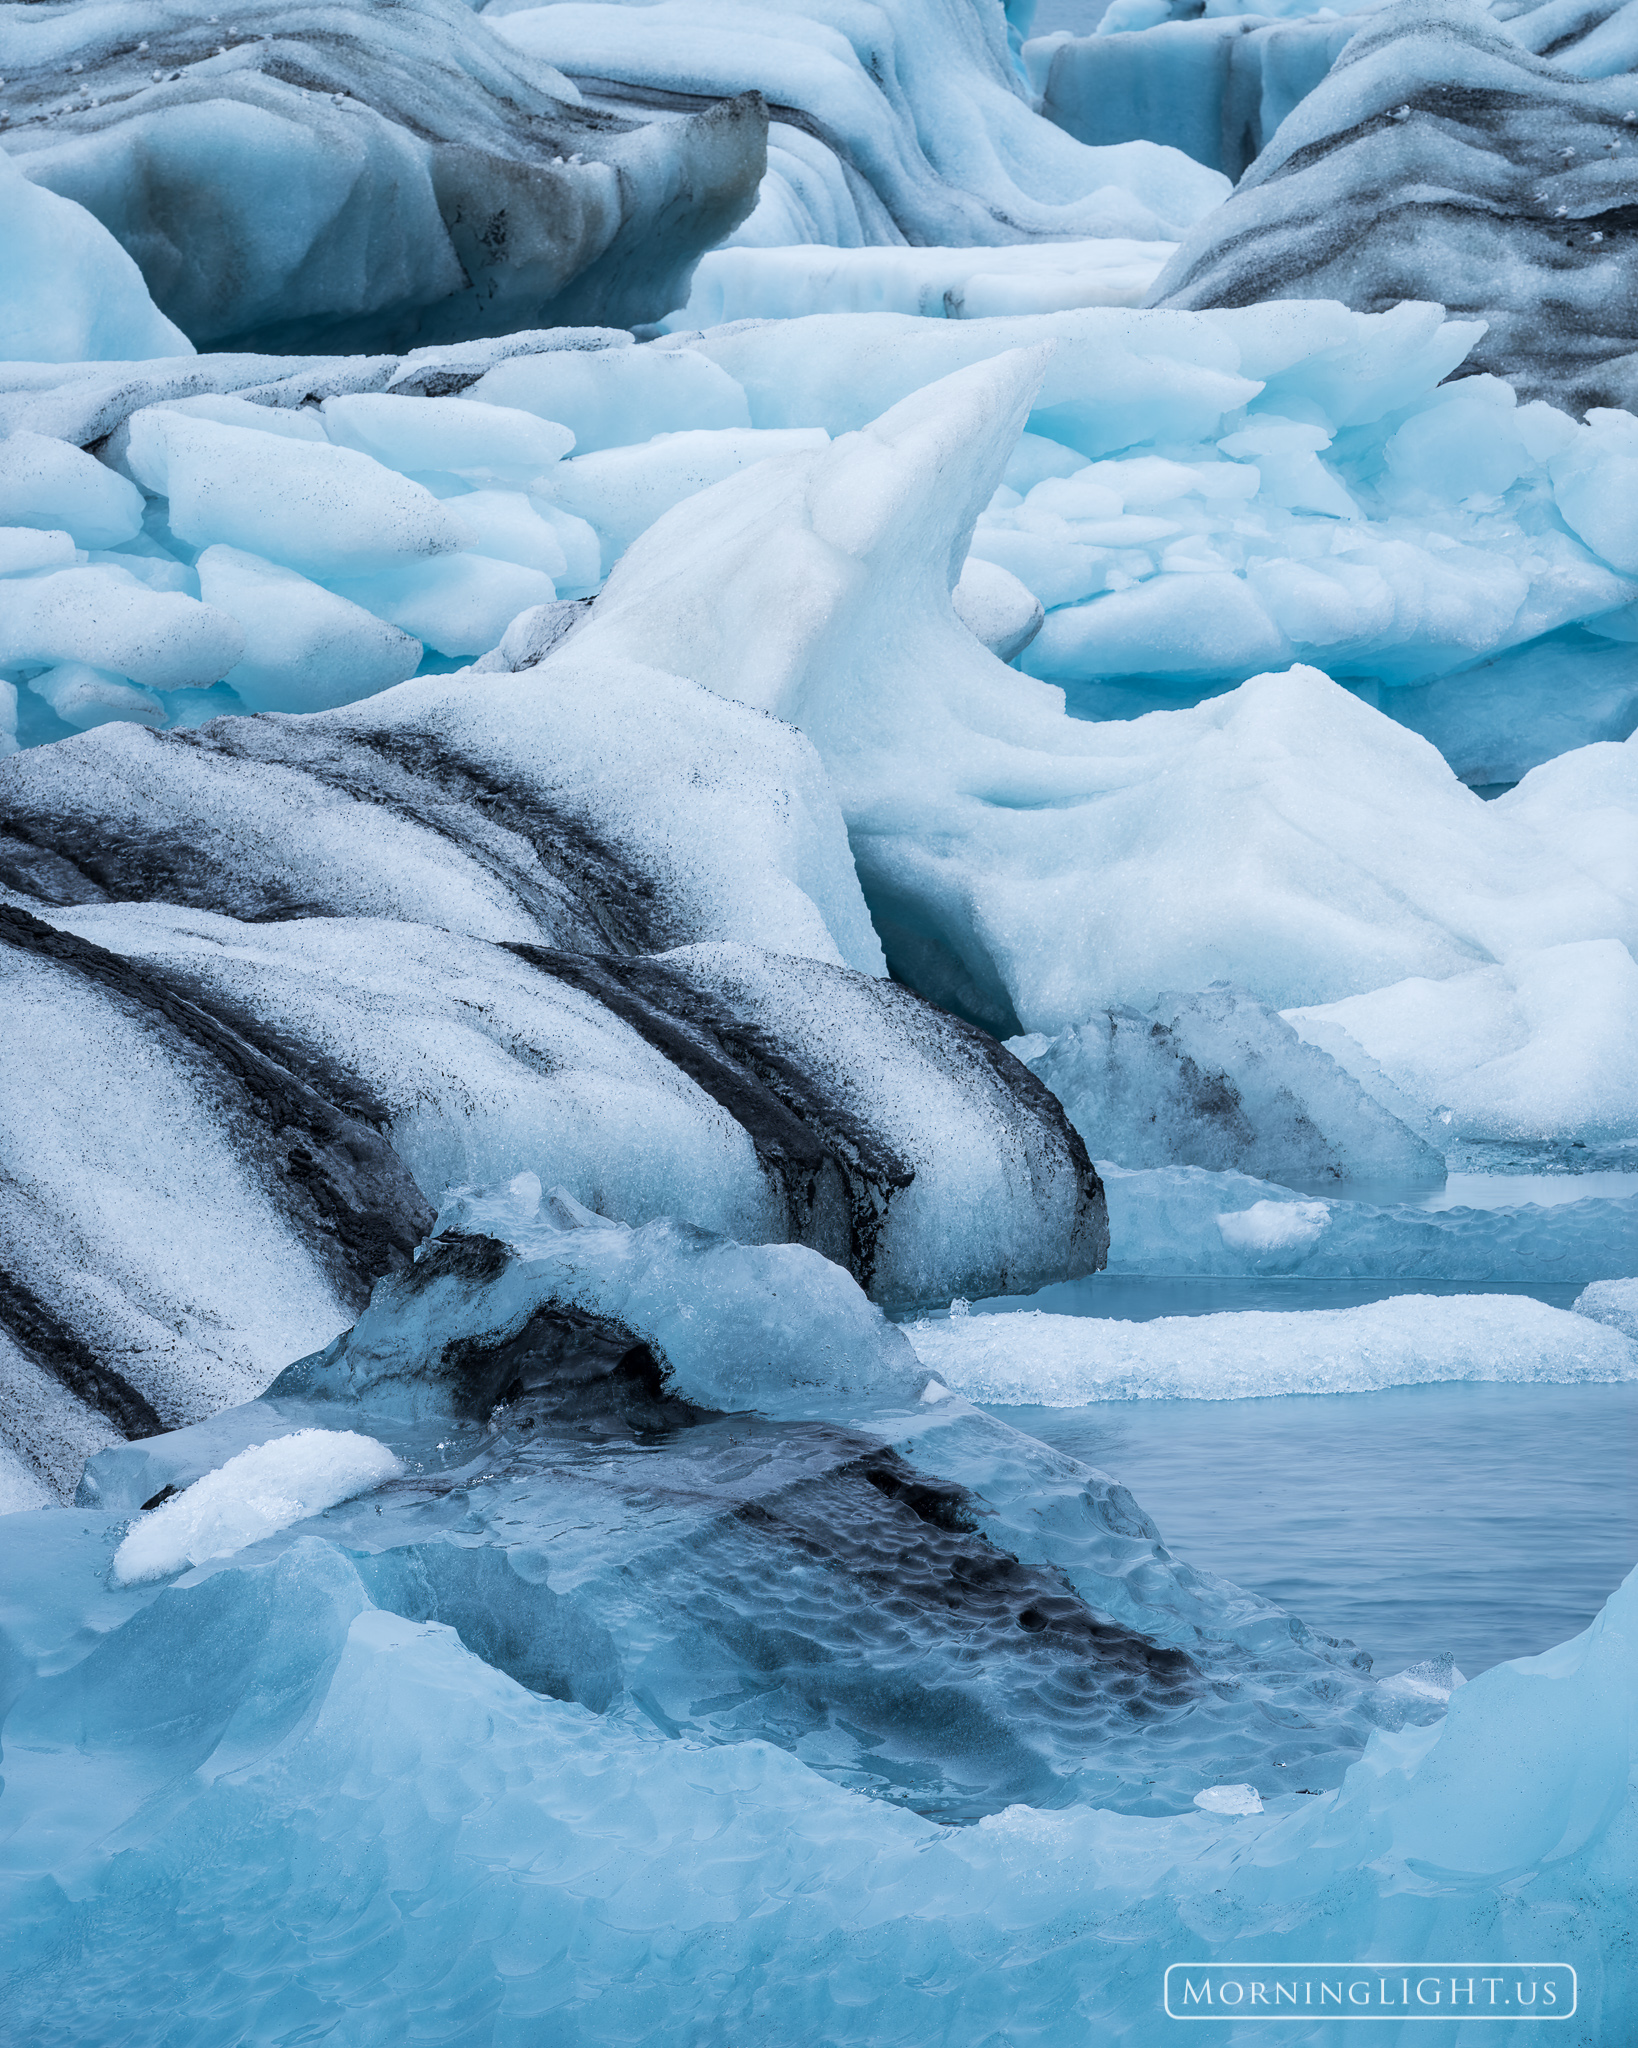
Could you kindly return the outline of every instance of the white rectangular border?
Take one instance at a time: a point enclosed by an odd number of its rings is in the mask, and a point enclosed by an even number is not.
[[[1215,1971],[1237,1975],[1253,1971],[1282,1972],[1343,1972],[1383,1976],[1393,1973],[1424,1976],[1446,1973],[1511,1973],[1538,1970],[1567,1971],[1571,1977],[1572,1999],[1569,2009],[1559,2012],[1464,2012],[1459,2015],[1462,2024],[1490,2020],[1519,2024],[1534,2020],[1550,2023],[1575,2017],[1579,2002],[1579,1983],[1575,1966],[1560,1962],[1444,1962],[1362,1961],[1343,1964],[1284,1959],[1277,1962],[1263,1961],[1220,1963],[1199,1960],[1167,1965],[1163,1980],[1163,2011],[1166,2018],[1179,2023],[1209,2022],[1220,2025],[1278,2020],[1373,2022],[1451,2022],[1450,2009],[1369,2013],[1327,2009],[1321,2015],[1312,2007],[1283,2010],[1172,2012],[1169,2002],[1171,1976],[1174,1971]]]

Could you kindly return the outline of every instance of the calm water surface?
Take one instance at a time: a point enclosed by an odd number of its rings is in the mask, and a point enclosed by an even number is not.
[[[1448,1649],[1468,1678],[1496,1662],[1544,1650],[1583,1628],[1638,1558],[1638,1385],[1521,1387],[1464,1383],[1359,1394],[1228,1401],[1105,1402],[1077,1409],[993,1408],[998,1417],[1118,1477],[1151,1515],[1174,1553],[1268,1596],[1327,1633],[1348,1637],[1372,1653],[1379,1676]]]

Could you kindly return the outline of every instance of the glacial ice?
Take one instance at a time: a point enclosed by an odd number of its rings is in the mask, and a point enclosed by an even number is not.
[[[192,346],[185,335],[157,310],[136,263],[105,226],[82,206],[30,181],[0,146],[0,362],[69,363],[189,354]]]
[[[1428,1279],[1477,1285],[1490,1282],[1580,1282],[1618,1276],[1632,1263],[1633,1232],[1638,1228],[1638,1194],[1594,1194],[1569,1202],[1437,1207],[1310,1197],[1242,1174],[1176,1166],[1128,1172],[1104,1161],[1100,1166],[1108,1205],[1111,1273]]]
[[[357,578],[456,551],[471,542],[460,521],[423,487],[350,448],[236,427],[154,406],[138,412],[130,419],[127,461],[138,482],[167,501],[167,522],[176,537],[198,548],[225,543],[321,579]]]
[[[1086,1143],[1122,1167],[1192,1166],[1246,1173],[1255,1178],[1301,1183],[1365,1180],[1441,1183],[1446,1172],[1443,1157],[1373,1098],[1341,1065],[1304,1043],[1290,1023],[1250,998],[1224,986],[1187,996],[1167,995],[1150,1012],[1113,1008],[1056,1037],[1013,1040],[1011,1047],[1061,1099]]]
[[[1345,1310],[1237,1311],[1130,1322],[1027,1310],[918,1321],[905,1328],[922,1364],[955,1391],[977,1402],[1076,1407],[1090,1402],[1152,1399],[1235,1400],[1283,1395],[1347,1394],[1452,1381],[1570,1384],[1638,1379],[1638,1349],[1629,1333],[1593,1326],[1578,1302],[1576,1315],[1523,1296],[1481,1294],[1429,1296],[1411,1293]]]
[[[781,116],[760,201],[788,239],[821,240],[805,221],[850,241],[948,247],[1101,236],[1168,239],[1219,201],[1226,181],[1175,150],[1149,141],[1091,150],[1035,116],[1010,52],[1003,12],[950,0],[900,0],[861,6],[838,0],[801,0],[799,5],[739,4],[725,11],[715,0],[662,0],[644,6],[640,35],[621,6],[492,0],[483,17],[513,47],[577,80],[593,104],[672,106],[755,91]],[[754,214],[745,231],[760,243],[770,236]]]
[[[1099,1002],[1152,1003],[1159,991],[1225,977],[1275,1007],[1332,999],[1294,985],[1363,992],[1414,971],[1439,976],[1560,939],[1631,937],[1630,747],[1589,746],[1533,772],[1510,797],[1486,805],[1460,786],[1433,749],[1309,668],[1260,677],[1192,709],[1104,725],[1066,719],[1058,692],[1022,683],[973,642],[951,610],[947,570],[1028,414],[1051,392],[1057,358],[1023,348],[955,372],[825,450],[748,470],[661,519],[624,556],[574,649],[652,662],[797,723],[826,761],[890,963],[915,986],[995,1029],[1055,1032],[1084,1022]],[[752,330],[724,341],[744,382],[752,359],[737,347],[821,321]],[[923,323],[923,333],[965,341],[986,323]],[[772,358],[748,382],[755,411]],[[1055,614],[1022,658],[1034,668]],[[930,498],[918,479],[937,470],[941,490]]]
[[[1633,1581],[1575,1641],[1463,1684],[1448,1655],[1379,1682],[1367,1653],[1175,1553],[1125,1487],[973,1405],[1214,1398],[1638,1380],[1629,1175],[1636,1140],[1638,544],[1628,249],[1632,9],[1601,0],[1306,11],[1311,0],[1115,0],[1097,36],[1028,46],[1030,0],[287,3],[69,0],[0,12],[0,752],[0,938],[0,1515],[8,2028],[44,2044],[284,2040],[1148,2042],[1165,1960],[1553,1954],[1577,1965],[1586,2038],[1612,2042],[1631,2008]],[[1121,1321],[1020,1312],[888,1320],[1065,1280],[1093,1307],[1105,1259],[1133,1296],[1191,1274],[1298,1303],[1350,1275],[1374,1307]],[[1459,1175],[1483,1156],[1559,1169],[1521,1191]]]
[[[1624,1278],[1594,1282],[1582,1290],[1573,1304],[1574,1312],[1610,1326],[1633,1341],[1638,1343],[1638,1279]]]
[[[1627,946],[1608,938],[1522,951],[1499,965],[1478,967],[1441,979],[1414,978],[1333,1004],[1290,1010],[1288,1020],[1298,1033],[1354,1073],[1368,1094],[1384,1077],[1392,1089],[1417,1104],[1428,1122],[1455,1137],[1482,1142],[1529,1139],[1565,1144],[1638,1140],[1638,969]]]
[[[1403,0],[1365,13],[1326,77],[1289,114],[1224,206],[1195,226],[1154,287],[1149,304],[1203,307],[1333,295],[1364,310],[1431,296],[1487,324],[1470,362],[1511,382],[1522,394],[1575,408],[1631,405],[1635,364],[1619,237],[1638,184],[1627,113],[1634,93],[1630,76],[1591,80],[1532,50],[1476,0]],[[1537,17],[1549,35],[1575,26],[1575,10],[1543,7]]]
[[[743,1245],[663,1217],[634,1229],[581,1206],[560,1186],[543,1197],[539,1177],[526,1171],[503,1189],[461,1191],[441,1210],[436,1233],[407,1274],[379,1289],[361,1319],[322,1354],[289,1366],[268,1391],[273,1400],[308,1398],[391,1413],[489,1415],[498,1401],[573,1402],[576,1344],[592,1349],[594,1377],[609,1371],[595,1340],[624,1354],[645,1346],[670,1398],[706,1409],[750,1409],[775,1417],[805,1417],[853,1397],[913,1403],[923,1383],[913,1350],[840,1267],[801,1244]],[[566,1316],[568,1335],[550,1327]],[[621,1357],[615,1371],[638,1370]]]
[[[110,1569],[113,1584],[127,1586],[169,1577],[188,1568],[231,1556],[295,1522],[320,1513],[401,1473],[403,1464],[383,1444],[355,1432],[308,1429],[245,1450],[136,1521],[116,1551]]]
[[[233,547],[217,544],[202,549],[195,562],[203,602],[235,620],[245,630],[244,652],[223,677],[247,710],[320,710],[378,693],[414,673],[422,657],[421,643],[354,603],[291,569]]]
[[[652,321],[683,300],[691,262],[751,211],[766,161],[767,110],[750,95],[647,126],[589,108],[570,80],[499,36],[465,0],[410,0],[387,11],[358,0],[299,7],[247,0],[226,23],[197,0],[134,0],[117,8],[82,0],[45,16],[17,9],[0,27],[0,73],[8,77],[6,151],[28,180],[85,208],[135,260],[164,315],[201,348],[392,348],[583,320]],[[133,356],[178,351],[134,312]],[[80,93],[64,78],[71,61],[90,65]],[[93,243],[86,253],[108,270],[107,254]]]
[[[1114,0],[1092,36],[1044,36],[1025,46],[1024,61],[1042,96],[1042,113],[1077,139],[1094,147],[1163,138],[1196,160],[1237,180],[1277,132],[1284,119],[1323,79],[1360,23],[1353,11],[1260,4],[1244,8],[1208,4],[1203,15],[1187,12],[1146,24],[1131,18],[1137,8],[1168,7],[1168,0]],[[1279,19],[1313,12],[1318,19]]]
[[[660,324],[672,333],[708,329],[746,319],[791,318],[820,313],[890,312],[950,319],[1001,317],[1088,306],[1137,305],[1177,245],[1106,237],[1087,241],[1053,241],[981,248],[840,248],[817,242],[796,246],[745,246],[742,240],[706,254],[694,271],[688,302]]]
[[[15,1281],[36,1301],[37,1353],[81,1360],[68,1376],[85,1402],[152,1428],[257,1392],[289,1357],[321,1347],[349,1324],[380,1274],[401,1270],[452,1187],[531,1173],[636,1226],[669,1217],[749,1243],[810,1245],[882,1300],[910,1304],[1033,1288],[1101,1265],[1106,1243],[1102,1188],[1049,1092],[991,1042],[881,979],[746,946],[692,946],[645,958],[555,952],[522,940],[501,946],[393,918],[234,919],[157,904],[90,906],[46,922],[0,908],[7,1041],[19,1072],[50,1064],[50,1085],[14,1094],[0,1139],[0,1195]]]
[[[144,509],[143,496],[133,485],[69,443],[23,429],[10,432],[0,444],[0,519],[8,526],[69,531],[79,548],[109,549],[134,538],[141,529]]]
[[[835,1518],[849,1510],[908,1588],[935,1558],[965,1562],[982,1539],[945,1534],[882,1489],[907,1482],[890,1457],[863,1453],[878,1486],[765,1425],[754,1450],[783,1486],[775,1495],[711,1422],[681,1434],[714,1463],[716,1513],[684,1492],[676,1451],[573,1458],[517,1431],[414,1447],[427,1471],[377,1516],[368,1496],[164,1589],[105,1584],[107,1549],[138,1503],[12,1520],[7,1615],[18,1692],[7,1726],[15,2021],[57,2039],[98,2040],[111,1999],[124,1999],[126,2040],[159,2041],[184,1940],[188,1979],[221,2024],[245,2030],[272,2000],[378,2028],[454,2011],[508,2034],[551,2028],[588,2045],[618,2030],[678,2044],[726,2027],[784,2043],[915,2038],[984,2009],[1053,2039],[1095,2025],[1141,2035],[1153,2016],[1155,1962],[1279,1948],[1350,1964],[1366,1950],[1553,1956],[1579,1967],[1582,2020],[1595,2029],[1624,2010],[1629,1986],[1606,1938],[1629,1910],[1631,1580],[1578,1638],[1419,1703],[1328,1665],[1333,1690],[1412,1712],[1326,1754],[1321,1728],[1282,1730],[1293,1765],[1251,1749],[1255,1728],[1317,1668],[1313,1652],[1264,1630],[1237,1666],[1192,1637],[1236,1705],[1204,1692],[1218,1748],[1169,1760],[1167,1801],[1124,1812],[1106,1797],[1041,1809],[1062,1738],[1101,1721],[1097,1692],[1053,1718],[1023,1703],[1078,1611],[1060,1592],[1060,1623],[998,1639],[986,1671],[962,1676],[968,1725],[928,1725],[928,1675],[956,1675],[932,1608],[901,1596],[897,1639],[873,1626],[874,1699],[857,1690],[846,1619],[866,1625],[873,1559]],[[1078,1575],[1146,1556],[1152,1598],[1228,1623],[1235,1590],[1168,1564],[1150,1539],[1118,1535],[1118,1489],[1060,1459],[1055,1482],[1083,1488],[1077,1516],[1055,1504],[1046,1545]],[[953,1400],[918,1408],[937,1450],[986,1454],[996,1501],[1009,1454],[1051,1495],[1040,1452]],[[754,1592],[832,1659],[772,1670],[744,1605]],[[967,1828],[944,1825],[949,1771],[981,1772],[993,1803]],[[1263,1812],[1211,1813],[1198,1793],[1248,1784]],[[685,1590],[709,1621],[684,1640],[664,1603]],[[174,1440],[99,1460],[110,1479]],[[1122,1638],[1104,1624],[1099,1665],[1115,1676]],[[335,1788],[344,1784],[348,1856],[337,1857]],[[234,1659],[198,1660],[200,1640],[244,1646]],[[596,1564],[597,1547],[642,1562],[624,1575]],[[1129,1754],[1165,1753],[1127,1719]],[[1002,1715],[1034,1746],[996,1747]],[[449,1479],[467,1533],[445,1533]],[[84,1940],[61,1961],[68,1915]]]

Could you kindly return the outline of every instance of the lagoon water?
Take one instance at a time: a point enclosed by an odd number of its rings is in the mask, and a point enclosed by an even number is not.
[[[992,1413],[1119,1478],[1154,1519],[1173,1553],[1268,1596],[1325,1632],[1351,1639],[1372,1654],[1379,1676],[1448,1649],[1468,1678],[1495,1663],[1544,1650],[1584,1628],[1638,1558],[1638,1385],[1524,1386],[1459,1383],[1359,1394],[1225,1401],[1105,1402],[1075,1409],[995,1408]],[[1210,1307],[1276,1305],[1213,1299]]]

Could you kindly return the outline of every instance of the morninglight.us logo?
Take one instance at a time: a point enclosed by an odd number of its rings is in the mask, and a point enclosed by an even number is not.
[[[1515,2024],[1532,2019],[1555,2022],[1575,2015],[1578,1984],[1573,1966],[1547,1963],[1374,1962],[1340,1966],[1333,1963],[1249,1962],[1219,1965],[1173,1964],[1164,1973],[1164,2008],[1168,2018],[1193,2021],[1278,2020],[1442,2021],[1501,2020]]]

